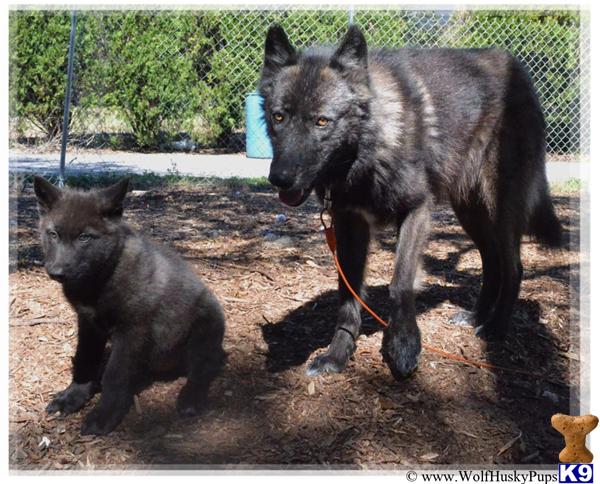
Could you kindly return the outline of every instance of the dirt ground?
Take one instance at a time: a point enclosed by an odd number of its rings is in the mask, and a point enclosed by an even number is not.
[[[156,384],[141,394],[123,423],[108,437],[80,437],[82,418],[91,408],[91,403],[80,413],[64,418],[46,415],[44,409],[53,394],[69,384],[71,359],[76,345],[76,320],[58,285],[45,275],[36,231],[37,215],[31,184],[11,195],[10,352],[10,464],[12,469],[95,469],[174,465],[245,467],[256,465],[289,468],[293,466],[384,468],[470,464],[555,464],[563,438],[550,427],[550,415],[577,407],[578,385],[577,309],[579,269],[579,217],[577,197],[556,194],[556,208],[565,227],[565,251],[549,251],[526,240],[523,246],[524,279],[514,319],[514,330],[505,343],[486,344],[476,337],[472,328],[456,328],[446,323],[455,310],[474,304],[480,279],[480,258],[447,207],[440,207],[434,214],[433,229],[425,255],[426,276],[418,301],[418,320],[425,343],[467,357],[532,371],[533,375],[509,374],[466,366],[424,351],[416,374],[404,382],[395,382],[379,354],[382,332],[372,318],[363,315],[364,326],[353,361],[344,373],[311,379],[303,374],[308,359],[328,346],[335,325],[337,276],[320,230],[317,204],[312,200],[300,209],[285,209],[269,187],[209,183],[197,186],[159,187],[131,193],[125,217],[137,228],[185,256],[221,299],[227,316],[226,350],[230,358],[224,371],[212,387],[209,407],[198,419],[178,419],[174,400],[183,381]],[[387,286],[392,274],[394,231],[383,230],[372,245],[369,260],[367,301],[380,313],[387,315]],[[278,223],[275,215],[283,213],[288,220]]]

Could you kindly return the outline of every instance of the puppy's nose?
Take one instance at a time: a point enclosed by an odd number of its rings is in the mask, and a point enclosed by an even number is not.
[[[286,190],[290,188],[294,185],[294,179],[291,173],[287,170],[271,170],[268,178],[270,183],[279,188],[283,190]]]
[[[63,282],[65,278],[64,272],[65,271],[61,268],[52,267],[47,269],[48,274],[50,278],[59,282]]]

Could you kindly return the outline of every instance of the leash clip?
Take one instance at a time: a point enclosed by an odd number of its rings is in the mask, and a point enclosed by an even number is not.
[[[329,247],[333,254],[336,250],[336,242],[335,233],[333,227],[332,202],[331,193],[331,187],[326,187],[323,202],[323,209],[321,210],[320,217],[323,228],[326,236],[326,240]],[[327,223],[326,218],[329,218]]]
[[[324,209],[331,212],[332,206],[331,189],[332,188],[328,187],[325,190],[324,199],[323,201],[324,205]]]
[[[333,218],[331,212],[327,208],[323,208],[320,213],[320,219],[324,230],[328,230],[332,228],[333,226]]]

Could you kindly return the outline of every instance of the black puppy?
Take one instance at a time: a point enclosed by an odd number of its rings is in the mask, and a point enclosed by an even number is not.
[[[35,176],[34,185],[40,216],[40,231],[47,272],[51,278],[60,282],[66,297],[78,314],[78,344],[73,363],[73,381],[65,390],[57,394],[47,408],[48,413],[60,412],[66,415],[81,409],[95,393],[101,391],[100,401],[87,416],[82,427],[82,434],[107,434],[119,424],[130,408],[135,394],[155,380],[187,375],[187,382],[179,394],[177,402],[178,412],[185,416],[196,415],[207,397],[209,385],[222,368],[226,357],[222,347],[224,332],[224,315],[217,299],[192,271],[188,265],[172,252],[156,246],[135,232],[122,220],[123,202],[130,180],[125,179],[105,189],[85,192],[73,189],[60,190],[42,178]]]

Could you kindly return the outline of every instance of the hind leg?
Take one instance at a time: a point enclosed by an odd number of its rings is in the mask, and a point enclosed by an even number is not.
[[[500,268],[500,289],[496,303],[492,312],[477,329],[476,334],[482,338],[490,341],[503,339],[509,328],[515,303],[518,297],[523,272],[520,255],[521,233],[517,226],[509,220],[500,220],[496,227]]]
[[[450,320],[450,324],[461,325],[481,326],[492,312],[499,294],[501,274],[497,240],[493,229],[493,225],[488,210],[475,194],[468,203],[454,202],[453,207],[456,215],[464,230],[471,238],[479,251],[482,262],[482,286],[476,304],[472,311],[464,310],[458,311]]]
[[[226,355],[222,348],[222,343],[224,331],[224,318],[216,300],[213,300],[205,317],[199,321],[190,338],[187,345],[187,379],[186,383],[179,393],[177,401],[177,410],[180,415],[186,417],[194,416],[198,414],[207,401],[209,386],[222,370],[226,359]]]

